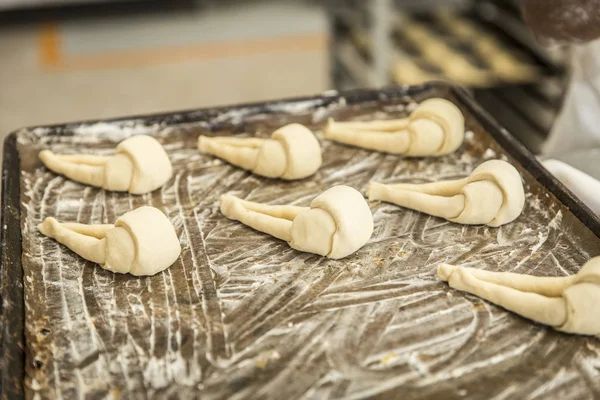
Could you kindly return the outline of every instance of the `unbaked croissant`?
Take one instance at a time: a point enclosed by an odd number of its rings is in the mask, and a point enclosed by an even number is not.
[[[166,152],[157,140],[147,135],[137,135],[122,141],[116,148],[116,154],[109,156],[98,156],[85,154],[69,155],[58,155],[49,150],[40,151],[39,157],[46,167],[56,173],[61,174],[75,181],[113,191],[127,191],[133,194],[143,194],[156,190],[166,183],[172,176],[172,165]]]
[[[334,259],[338,259],[348,256],[362,247],[369,239],[373,231],[373,219],[369,206],[361,194],[353,188],[346,186],[336,186],[327,190],[312,200],[310,207],[302,207],[286,205],[267,205],[243,200],[231,195],[224,195],[221,199],[220,211],[228,218],[239,221],[252,228],[288,242],[291,247],[299,251],[314,253]]]
[[[444,218],[450,221],[465,224],[484,224],[495,227],[514,221],[521,214],[525,201],[525,196],[520,174],[511,164],[500,160],[492,160],[483,163],[474,170],[469,177],[463,179],[421,184],[384,184],[371,182],[368,189],[369,200],[381,200],[426,213],[435,216]]]
[[[153,275],[171,266],[179,256],[181,249],[176,232],[167,217],[159,210],[152,207],[144,206],[129,212],[118,218],[114,224],[89,225],[76,223],[60,223],[55,219],[51,217],[46,218],[43,223],[38,225],[38,230],[44,235],[55,239],[82,257],[99,264],[102,268],[119,273],[129,273],[136,276]]]
[[[600,317],[597,308],[600,303],[600,256],[588,261],[576,275],[564,277],[541,277],[505,272],[493,272],[444,264],[438,266],[438,275],[441,280],[447,281],[452,288],[471,293],[531,320],[551,326],[556,330],[571,333],[600,336]]]
[[[302,179],[314,174],[318,170],[322,163],[321,146],[312,132],[304,126],[299,124],[289,124],[277,130],[272,134],[270,139],[254,138],[216,137],[199,136],[198,147],[201,153],[214,155],[236,166],[251,171],[256,174],[271,178],[279,178],[289,180]]]
[[[440,98],[424,100],[411,114],[407,119],[381,120],[365,122],[336,122],[331,118],[323,132],[326,139],[367,149],[394,154],[403,154],[409,156],[438,156],[453,152],[462,144],[464,137],[464,118],[460,110],[450,101]]]

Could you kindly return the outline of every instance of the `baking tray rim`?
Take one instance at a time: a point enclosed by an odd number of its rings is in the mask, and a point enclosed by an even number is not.
[[[205,108],[129,116],[98,120],[88,120],[59,124],[36,126],[19,129],[8,135],[4,142],[3,151],[1,207],[0,224],[2,228],[0,240],[0,332],[0,398],[24,398],[25,348],[24,323],[25,319],[23,277],[21,254],[22,250],[20,195],[20,162],[17,150],[17,136],[22,130],[45,129],[63,130],[101,122],[110,123],[141,121],[151,124],[161,121],[165,126],[206,121],[225,112],[236,110],[254,110],[273,114],[280,110],[279,106],[297,103],[314,102],[313,107],[325,107],[343,100],[347,105],[379,101],[387,99],[408,97],[414,94],[436,89],[445,89],[455,96],[459,101],[505,151],[512,157],[589,229],[600,239],[600,217],[595,214],[578,198],[544,168],[533,154],[481,107],[465,88],[443,81],[433,81],[417,86],[397,85],[376,89],[358,89],[340,92],[332,90],[317,95]]]

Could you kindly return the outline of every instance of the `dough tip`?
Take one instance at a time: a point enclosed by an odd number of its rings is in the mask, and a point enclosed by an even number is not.
[[[380,200],[380,192],[385,186],[384,184],[376,182],[369,182],[368,187],[367,185],[366,195],[369,201],[375,201]]]
[[[437,269],[437,274],[440,279],[447,282],[450,278],[452,274],[455,270],[457,267],[447,264],[440,264]]]
[[[323,137],[327,138],[329,132],[332,127],[335,123],[335,120],[331,117],[330,116],[327,120],[327,125],[326,123],[325,127],[322,132],[323,136]]]
[[[51,236],[53,232],[53,225],[58,222],[53,218],[51,217],[47,217],[43,222],[38,224],[37,228],[39,232],[46,236]]]
[[[206,136],[202,135],[201,134],[198,138],[198,144],[197,142],[198,149],[200,153],[204,153],[206,152],[206,148],[205,150],[207,139],[206,141]]]
[[[373,183],[369,182],[366,189],[365,193],[365,197],[370,201],[371,201],[371,192],[372,184]]]
[[[220,210],[222,214],[231,219],[233,219],[234,212],[234,208],[237,206],[238,202],[237,203],[238,198],[230,194],[223,194],[220,198]]]
[[[38,156],[42,162],[46,163],[48,159],[52,158],[54,155],[54,154],[51,150],[45,149],[40,152]]]

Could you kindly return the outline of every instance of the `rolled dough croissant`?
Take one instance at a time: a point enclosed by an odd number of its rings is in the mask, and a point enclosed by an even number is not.
[[[537,277],[506,272],[492,272],[443,264],[438,267],[438,275],[441,280],[447,281],[452,288],[476,295],[531,320],[551,326],[556,330],[571,333],[600,336],[600,320],[597,309],[600,299],[600,256],[588,261],[576,275],[564,277]]]
[[[56,173],[64,175],[70,179],[89,185],[115,191],[127,191],[133,194],[143,194],[156,190],[166,183],[172,176],[172,167],[168,155],[158,141],[152,137],[145,135],[137,135],[122,141],[116,148],[116,154],[109,156],[99,156],[83,154],[75,155],[58,155],[49,150],[40,151],[39,157],[46,167]]]
[[[362,247],[369,239],[373,231],[373,219],[369,206],[361,194],[353,188],[346,186],[336,186],[327,190],[312,200],[310,207],[267,205],[243,200],[231,195],[224,195],[221,199],[220,211],[228,218],[239,221],[257,230],[271,235],[279,239],[287,241],[292,248],[305,252],[314,253],[334,259],[338,259],[348,256]]]
[[[145,206],[122,215],[114,224],[89,225],[76,223],[59,223],[56,219],[49,217],[42,223],[38,225],[38,230],[46,236],[56,239],[59,243],[63,244],[82,257],[99,264],[102,268],[119,273],[129,273],[136,276],[153,275],[171,266],[177,259],[181,251],[178,237],[168,218],[159,210],[152,207]]]
[[[394,154],[402,154],[410,156],[435,156],[447,154],[453,152],[462,144],[464,137],[464,118],[460,110],[450,101],[440,98],[424,100],[411,114],[408,118],[391,120],[381,120],[366,122],[336,122],[331,118],[324,131],[324,137],[329,140],[377,151]]]
[[[200,152],[217,156],[234,165],[260,175],[271,178],[280,178],[288,180],[301,179],[314,174],[322,164],[322,157],[320,144],[312,132],[304,126],[299,124],[289,124],[275,131],[270,139],[254,138],[214,137],[200,136],[198,140],[198,147]]]
[[[524,206],[525,199],[523,186],[520,174],[511,164],[500,160],[492,160],[483,163],[474,170],[469,177],[463,179],[423,184],[395,184],[387,185],[379,183],[371,182],[368,191],[369,200],[380,200],[393,203],[408,208],[427,213],[431,215],[444,218],[450,221],[465,224],[484,224],[495,227],[511,222],[520,215]]]

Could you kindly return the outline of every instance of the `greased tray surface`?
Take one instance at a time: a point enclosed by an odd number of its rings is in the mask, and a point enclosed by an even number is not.
[[[540,169],[534,159],[484,116],[459,89],[436,83],[420,87],[323,95],[315,98],[108,122],[20,130],[16,141],[20,158],[20,212],[25,313],[25,393],[27,397],[146,398],[362,398],[367,397],[398,398],[591,397],[599,394],[600,341],[592,338],[566,335],[528,321],[470,295],[452,290],[436,278],[435,267],[442,262],[545,276],[573,275],[586,260],[600,253],[598,220]],[[250,200],[276,204],[308,205],[311,199],[332,185],[345,184],[364,192],[369,180],[422,182],[463,177],[482,161],[495,158],[510,160],[523,174],[527,196],[524,212],[514,223],[498,228],[458,225],[389,204],[371,203],[376,227],[370,242],[350,258],[332,260],[293,250],[285,243],[224,218],[217,207],[220,195],[230,192]],[[197,152],[197,135],[255,133],[264,137],[283,124],[302,121],[318,132],[330,115],[342,119],[366,119],[405,116],[420,100],[438,95],[455,101],[466,115],[467,133],[465,143],[456,153],[439,158],[405,159],[322,141],[324,164],[313,178],[290,183],[258,177]],[[36,232],[36,225],[48,216],[85,223],[111,223],[121,214],[145,204],[160,208],[170,218],[182,242],[182,256],[169,270],[152,277],[140,278],[108,272]],[[36,154],[45,147],[63,153],[109,154],[119,141],[137,132],[155,135],[164,145],[174,165],[175,176],[160,190],[142,197],[110,192],[74,183],[43,168]],[[569,209],[545,187],[550,187]]]

